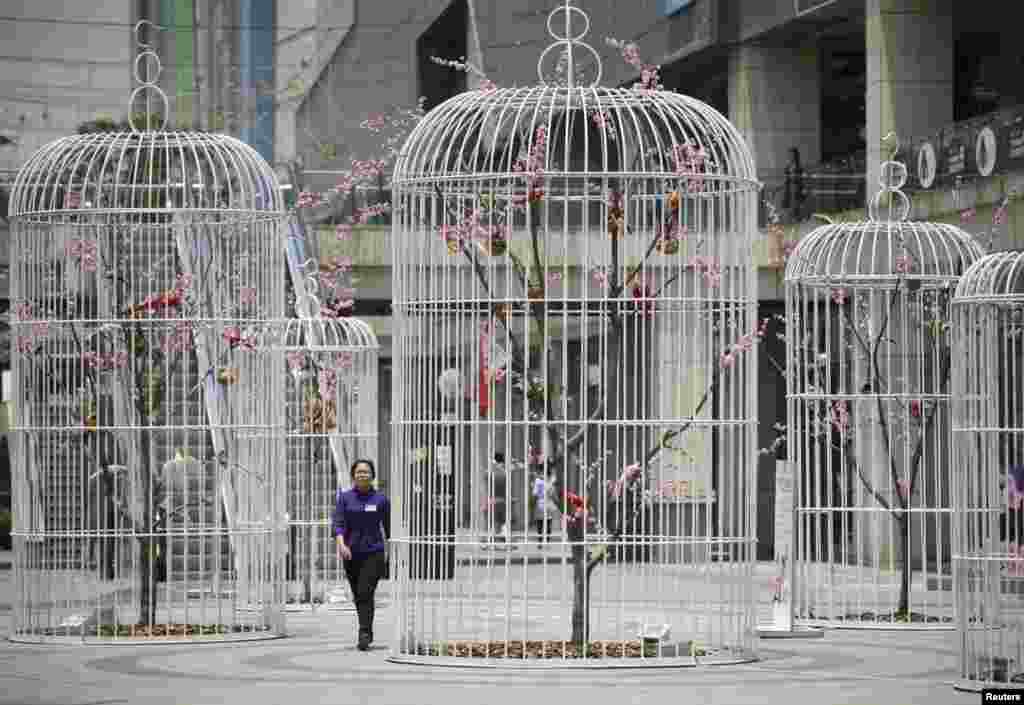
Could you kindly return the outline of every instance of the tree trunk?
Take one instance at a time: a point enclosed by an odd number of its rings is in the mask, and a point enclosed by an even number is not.
[[[909,617],[910,613],[909,603],[912,568],[910,550],[910,514],[906,514],[896,518],[899,538],[901,569],[901,579],[899,601],[896,615]]]
[[[580,647],[580,654],[583,654],[582,648],[589,642],[589,588],[587,576],[587,554],[586,547],[581,544],[574,544],[571,549],[572,554],[573,576],[572,638],[572,642]]]
[[[139,432],[140,440],[139,460],[140,464],[140,490],[142,505],[142,528],[145,535],[139,541],[139,560],[138,575],[140,584],[139,601],[139,622],[146,626],[153,626],[156,622],[157,595],[156,590],[157,569],[156,542],[151,535],[154,531],[154,500],[152,496],[151,457],[151,445],[150,430],[144,429]]]

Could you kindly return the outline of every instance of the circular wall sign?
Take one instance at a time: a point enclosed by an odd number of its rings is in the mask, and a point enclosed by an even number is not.
[[[917,163],[917,174],[918,180],[922,188],[927,189],[934,184],[937,171],[937,162],[935,148],[930,142],[926,142],[919,148]]]
[[[996,163],[996,137],[994,132],[990,126],[986,126],[979,131],[976,138],[975,150],[976,152],[975,156],[978,171],[981,176],[990,176],[994,170]]]

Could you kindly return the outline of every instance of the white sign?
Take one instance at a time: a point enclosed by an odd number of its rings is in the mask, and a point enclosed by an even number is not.
[[[435,447],[435,465],[439,474],[446,477],[451,475],[452,471],[452,460],[451,447],[447,445],[440,445]]]
[[[774,552],[776,561],[789,559],[792,548],[794,497],[794,474],[792,465],[789,461],[781,460],[776,462],[775,488],[774,535]]]

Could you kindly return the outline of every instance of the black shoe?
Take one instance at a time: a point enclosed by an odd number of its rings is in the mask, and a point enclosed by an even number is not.
[[[361,651],[367,651],[371,642],[369,635],[362,634],[364,635],[360,635],[357,644],[357,649]]]

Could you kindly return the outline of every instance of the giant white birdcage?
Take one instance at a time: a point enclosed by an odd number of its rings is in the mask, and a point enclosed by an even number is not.
[[[592,50],[570,24],[587,16],[566,3],[562,58],[562,84],[545,81],[544,53],[539,87],[471,91],[453,98],[428,113],[405,141],[394,174],[393,476],[395,529],[392,594],[398,615],[392,659],[422,663],[461,657],[568,666],[584,655],[636,665],[726,663],[757,657],[754,583],[756,286],[753,253],[758,185],[752,158],[740,135],[722,115],[698,100],[662,90],[599,88],[600,61],[590,64],[593,82],[581,83],[573,56]]]
[[[1024,251],[990,253],[967,270],[959,282],[953,302],[953,372],[954,524],[954,568],[960,650],[960,687],[972,690],[1024,683]]]
[[[795,507],[794,607],[796,619],[811,623],[845,627],[952,628],[953,614],[951,572],[949,410],[950,389],[949,306],[957,279],[983,252],[970,235],[951,225],[906,221],[911,205],[901,189],[907,175],[904,165],[893,161],[882,164],[883,187],[870,206],[868,221],[823,225],[798,242],[786,268],[788,453],[796,474]]]
[[[145,46],[135,66],[141,84],[130,101],[145,92],[147,112],[133,118],[131,131],[84,134],[57,140],[36,152],[19,172],[11,196],[11,291],[14,344],[12,408],[15,580],[12,637],[19,640],[211,640],[263,637],[283,634],[283,502],[282,467],[283,378],[267,340],[272,320],[284,318],[283,208],[275,173],[251,147],[223,135],[150,129],[152,96],[167,99],[151,81],[159,71],[159,59]]]
[[[354,318],[313,318],[290,320],[283,339],[287,377],[285,434],[287,452],[286,483],[289,536],[287,565],[288,575],[287,609],[298,610],[318,606],[338,607],[350,605],[341,561],[337,559],[332,523],[337,493],[350,485],[349,468],[358,459],[378,460],[378,372],[379,344],[369,324]]]

